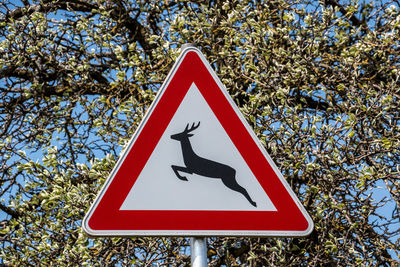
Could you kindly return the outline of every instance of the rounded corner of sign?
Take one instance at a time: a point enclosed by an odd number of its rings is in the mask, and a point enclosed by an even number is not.
[[[304,237],[305,237],[310,235],[314,229],[314,223],[312,219],[306,211],[305,214],[303,213],[308,225],[306,229],[303,231],[301,231],[301,235],[299,236]]]
[[[201,51],[200,50],[197,46],[189,46],[187,47],[186,47],[182,50],[181,55],[182,57],[186,55],[190,52],[194,52],[198,55],[200,55],[198,56],[202,55]]]
[[[95,230],[91,229],[88,223],[88,217],[85,217],[82,222],[82,228],[85,233],[90,236],[93,237],[97,236],[97,235]]]
[[[299,231],[292,235],[294,237],[298,237],[300,238],[309,236],[313,231],[314,229],[314,224],[311,218],[307,218],[307,221],[308,225],[306,229],[302,231]]]
[[[310,235],[314,229],[314,223],[312,219],[311,218],[307,218],[308,226],[308,228],[304,231],[302,232],[302,236],[305,237]]]

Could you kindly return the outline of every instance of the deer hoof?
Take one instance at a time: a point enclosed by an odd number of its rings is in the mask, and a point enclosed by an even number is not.
[[[182,177],[177,177],[180,179],[184,181],[188,181],[189,180],[185,177],[181,176]]]

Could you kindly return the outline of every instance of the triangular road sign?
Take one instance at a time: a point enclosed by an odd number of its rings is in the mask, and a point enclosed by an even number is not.
[[[182,52],[140,125],[110,175],[83,221],[83,229],[91,236],[264,236],[306,236],[313,230],[313,222],[259,141],[205,58],[197,48],[189,47]]]

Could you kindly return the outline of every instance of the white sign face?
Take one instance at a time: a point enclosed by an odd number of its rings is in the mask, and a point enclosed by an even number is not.
[[[212,210],[275,211],[276,209],[223,128],[194,83],[193,83],[187,93],[134,185],[120,208],[122,210]],[[182,132],[187,125],[191,126],[200,122],[199,127],[192,131],[193,136],[188,138],[195,153],[199,156],[232,167],[236,172],[235,176],[228,179],[235,179],[240,186],[246,190],[253,201],[257,203],[255,207],[239,192],[225,186],[222,179],[180,172],[181,175],[186,177],[187,181],[179,179],[171,167],[172,165],[185,167],[185,165],[180,141],[171,138],[172,135]]]

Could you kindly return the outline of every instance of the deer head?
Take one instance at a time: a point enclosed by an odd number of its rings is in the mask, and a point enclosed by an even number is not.
[[[194,135],[189,132],[191,132],[198,128],[200,124],[200,122],[199,121],[197,125],[195,125],[195,123],[193,123],[189,130],[189,122],[183,132],[172,135],[171,136],[172,139],[179,141],[186,139]]]

